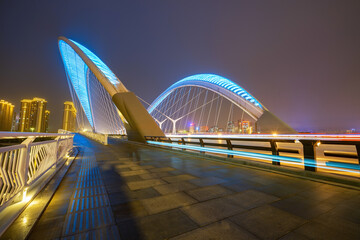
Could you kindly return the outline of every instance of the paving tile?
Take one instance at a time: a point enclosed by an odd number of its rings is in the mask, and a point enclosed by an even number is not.
[[[149,165],[141,165],[139,166],[135,166],[129,168],[132,170],[145,170],[155,168],[153,166]]]
[[[288,212],[303,218],[308,219],[312,219],[334,208],[334,206],[330,204],[313,202],[312,201],[311,199],[306,199],[298,196],[294,196],[289,198],[283,199],[273,203],[271,205]]]
[[[122,239],[139,239],[152,240],[167,239],[181,234],[192,230],[198,227],[193,221],[178,209],[173,210],[149,216],[144,217],[136,220],[137,221],[132,220],[121,222],[118,226],[120,234]]]
[[[242,192],[231,195],[227,197],[226,198],[232,201],[236,204],[246,209],[250,209],[256,207],[269,203],[279,200],[277,197],[253,190],[249,190]]]
[[[145,173],[147,174],[143,174],[139,175],[139,177],[145,180],[152,179],[156,179],[161,178],[155,173]]]
[[[268,194],[273,195],[280,198],[283,198],[297,194],[304,190],[296,188],[295,188],[291,186],[288,186],[284,184],[278,183],[274,183],[276,184],[271,184],[259,186],[255,187],[255,189]]]
[[[131,201],[144,199],[148,198],[152,198],[160,195],[159,193],[152,188],[144,188],[146,189],[141,189],[133,191],[126,191],[126,190],[118,192],[108,194],[109,199],[112,206],[129,202]]]
[[[331,226],[326,226],[322,224],[315,222],[310,222],[295,230],[295,233],[298,233],[307,237],[311,239],[322,240],[350,240],[359,239],[359,237],[355,238],[353,234],[344,231],[340,231],[336,229]]]
[[[180,181],[182,182],[177,182],[155,186],[153,188],[161,194],[164,195],[182,191],[184,191],[192,189],[197,188],[195,185],[186,181]]]
[[[201,187],[213,185],[219,184],[227,182],[228,181],[222,178],[214,177],[208,177],[206,178],[194,179],[190,181],[192,183],[196,185]]]
[[[231,200],[224,198],[215,199],[195,204],[182,208],[183,211],[192,219],[197,223],[202,226],[206,225],[213,222],[218,221],[241,212],[245,210],[245,209],[235,204]]]
[[[253,233],[255,235],[262,239],[277,239],[291,231],[300,226],[306,222],[306,220],[278,209],[269,205],[265,205],[251,210],[243,213],[238,214],[230,218],[233,222]]]
[[[126,171],[122,171],[120,174],[123,176],[131,176],[144,174],[149,173],[147,170],[140,169],[142,170],[136,170]]]
[[[197,178],[191,175],[186,174],[182,174],[180,175],[173,176],[167,177],[165,177],[162,179],[169,183],[179,182],[180,181],[184,181],[189,180]]]
[[[133,201],[122,204],[117,205],[112,207],[116,223],[119,223],[125,220],[127,220],[145,216],[148,215],[148,214],[141,201],[137,200],[138,201]]]
[[[257,238],[245,230],[240,228],[233,223],[225,220],[220,222],[214,223],[205,227],[199,228],[192,231],[170,239],[173,240],[194,240],[192,239],[200,240],[204,240],[215,239],[219,240],[242,239],[257,239]]]
[[[173,175],[167,172],[159,172],[157,173],[150,173],[139,175],[139,177],[145,180],[150,179],[161,178],[166,177],[173,176]]]
[[[221,197],[227,195],[234,193],[228,189],[225,188],[218,185],[213,185],[215,186],[210,186],[196,189],[190,190],[186,192],[188,194],[199,201],[203,201],[215,198]]]
[[[311,239],[301,234],[295,232],[291,232],[287,234],[280,238],[279,240],[308,240]]]
[[[149,214],[153,214],[165,211],[172,209],[189,205],[198,202],[192,198],[184,193],[178,192],[179,193],[175,193],[157,197],[141,200],[142,203],[149,213]]]
[[[360,223],[351,221],[355,217],[359,217],[359,211],[358,207],[355,211],[350,212],[350,211],[346,212],[346,217],[344,217],[340,215],[338,215],[338,210],[336,209],[330,211],[325,213],[314,219],[314,222],[316,222],[332,228],[341,231],[345,232],[354,236],[354,239],[360,239]]]
[[[250,184],[247,182],[224,182],[226,183],[222,183],[218,185],[224,186],[229,189],[236,192],[240,192],[251,189],[252,188],[251,184]]]
[[[138,166],[138,164],[134,163],[130,163],[128,164],[121,164],[115,165],[115,168],[118,169],[128,168]]]
[[[60,216],[62,217],[50,218],[46,218],[46,219],[42,217],[36,225],[36,228],[33,229],[30,236],[29,235],[29,239],[50,239],[61,238],[62,226],[65,220],[65,216]]]
[[[159,185],[164,184],[166,183],[160,179],[148,179],[150,180],[135,181],[127,183],[128,186],[130,190],[135,190],[142,189]]]
[[[349,204],[340,205],[332,210],[334,210],[334,215],[338,217],[346,220],[360,225],[360,207],[359,209],[360,203],[358,204],[353,206]]]
[[[154,168],[149,171],[155,173],[161,172],[165,172],[177,170],[175,168],[169,167],[163,167],[161,168]]]

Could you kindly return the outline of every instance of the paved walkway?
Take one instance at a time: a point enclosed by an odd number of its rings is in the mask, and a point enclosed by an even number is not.
[[[340,187],[253,169],[229,165],[180,154],[176,154],[147,147],[118,141],[108,146],[104,146],[78,135],[74,138],[77,145],[83,146],[83,156],[76,160],[30,236],[30,239],[51,239],[56,238],[79,239],[233,239],[360,239],[360,192]]]

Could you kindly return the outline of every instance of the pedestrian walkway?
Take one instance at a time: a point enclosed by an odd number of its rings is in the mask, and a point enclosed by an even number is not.
[[[47,208],[30,235],[29,239],[51,239],[55,238],[74,239],[226,239],[360,239],[360,191],[341,187],[254,169],[231,165],[174,152],[166,151],[137,144],[131,144],[120,140],[111,142],[109,146],[104,146],[76,134],[75,143],[83,148],[83,156],[75,161]]]

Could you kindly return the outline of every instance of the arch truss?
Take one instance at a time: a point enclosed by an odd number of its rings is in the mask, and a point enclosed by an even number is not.
[[[163,131],[172,133],[193,131],[200,132],[222,132],[245,133],[255,132],[269,133],[273,132],[282,133],[293,133],[294,130],[268,111],[265,106],[246,90],[230,80],[215,74],[197,74],[185,78],[173,84],[157,97],[148,108],[148,112],[152,115]],[[253,126],[248,126],[249,129],[244,132],[243,124],[253,123]]]

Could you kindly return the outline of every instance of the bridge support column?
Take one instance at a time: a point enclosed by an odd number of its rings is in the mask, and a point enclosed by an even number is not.
[[[315,172],[316,170],[316,158],[315,153],[316,141],[312,140],[299,140],[302,144],[303,145],[304,159],[305,170]]]
[[[128,137],[129,140],[134,141],[145,142],[145,136],[153,136],[166,137],[162,131],[155,121],[150,115],[133,92],[121,92],[113,95],[112,100],[123,116],[127,122],[124,122]]]

